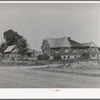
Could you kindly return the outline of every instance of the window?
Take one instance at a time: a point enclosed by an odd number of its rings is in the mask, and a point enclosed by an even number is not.
[[[75,55],[75,60],[77,58]]]
[[[71,56],[68,56],[68,60],[70,57]]]
[[[95,52],[95,48],[91,48],[92,52]]]
[[[88,52],[88,50],[86,49],[83,51]]]
[[[77,53],[76,50],[73,50],[73,53]]]
[[[69,51],[69,49],[67,49],[66,48],[65,53],[68,53]]]
[[[55,50],[55,53],[59,53],[59,50]]]
[[[94,54],[92,54],[91,57],[96,57],[96,55]]]
[[[65,59],[67,57],[64,56],[63,58]]]

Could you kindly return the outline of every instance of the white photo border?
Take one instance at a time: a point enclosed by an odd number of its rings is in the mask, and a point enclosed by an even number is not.
[[[36,88],[38,89],[34,88],[16,88],[18,89],[14,88],[0,88],[0,99],[92,99],[90,98],[95,99],[99,99],[100,97],[100,88]],[[100,1],[0,1],[0,3],[100,3]]]

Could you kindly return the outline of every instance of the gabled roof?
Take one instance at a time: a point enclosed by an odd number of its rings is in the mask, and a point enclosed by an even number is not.
[[[87,43],[80,44],[83,46],[81,47],[96,47],[95,43],[93,42],[89,42]]]
[[[8,48],[3,52],[5,53],[12,52],[14,50],[15,46],[16,45],[11,45],[13,46],[8,46]]]
[[[17,53],[19,51],[16,49],[14,49],[10,52],[13,53]]]
[[[83,42],[82,47],[95,47],[98,53],[100,53],[98,48],[94,42],[87,42],[89,43],[84,43]]]
[[[81,46],[81,44],[73,40],[68,37],[63,37],[59,38],[46,38],[46,40],[51,48],[60,47],[77,47]]]
[[[80,43],[73,40],[69,39],[69,41],[72,47],[81,47],[81,44]]]
[[[55,43],[56,39],[52,38],[46,38],[45,40],[47,41],[50,47],[55,47]]]

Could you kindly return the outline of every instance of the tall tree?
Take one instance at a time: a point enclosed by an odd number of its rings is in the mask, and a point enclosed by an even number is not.
[[[28,49],[28,45],[26,39],[22,37],[23,38],[19,38],[17,42],[17,45],[18,53],[21,54],[22,58],[25,54],[27,54]]]
[[[19,37],[18,33],[14,31],[11,29],[9,30],[4,32],[4,37],[5,41],[7,44],[8,45],[12,45],[17,43],[17,40]]]
[[[45,40],[43,39],[41,47],[42,51],[45,49],[43,48],[45,44]]]
[[[6,48],[7,48],[7,44],[3,42],[2,42],[0,46],[0,53],[3,53]]]
[[[20,35],[16,32],[11,29],[9,30],[4,32],[5,45],[6,44],[8,46],[12,45],[16,45],[16,49],[18,49],[18,53],[22,55],[20,56],[24,56],[27,52],[28,50],[28,46],[27,41],[24,37],[23,39],[23,36]],[[4,43],[3,44],[4,46]]]

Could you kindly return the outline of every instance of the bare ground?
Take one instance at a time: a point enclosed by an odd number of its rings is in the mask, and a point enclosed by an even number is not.
[[[98,77],[93,77],[80,75],[66,74],[59,73],[55,73],[44,71],[35,70],[33,69],[37,67],[39,68],[44,66],[35,66],[19,67],[20,66],[12,67],[2,67],[1,65],[0,70],[0,88],[100,88],[100,78]]]

